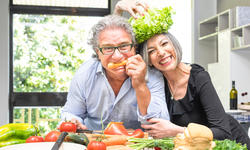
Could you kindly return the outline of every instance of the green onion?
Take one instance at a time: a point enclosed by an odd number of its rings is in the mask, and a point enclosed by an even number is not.
[[[144,148],[151,148],[158,147],[162,149],[163,150],[171,150],[175,147],[174,146],[173,138],[154,139],[137,138],[129,138],[128,141],[134,143],[134,144],[127,145],[131,148],[135,150],[140,150]]]

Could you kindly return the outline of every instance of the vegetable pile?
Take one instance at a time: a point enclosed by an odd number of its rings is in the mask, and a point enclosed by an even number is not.
[[[25,143],[27,138],[29,138],[29,137],[37,134],[37,130],[32,124],[24,123],[9,123],[11,124],[7,124],[0,127],[0,147],[2,147],[15,144]]]
[[[69,132],[69,133],[65,139],[65,141],[70,142],[78,143],[79,144],[85,145],[87,146],[89,142],[87,136],[83,133],[75,133],[76,131],[76,125],[70,122],[63,122],[60,126],[59,128],[61,132],[60,132],[56,130],[51,131],[44,136],[46,137],[39,136],[38,137],[39,133],[34,125],[27,123],[12,123],[4,125],[0,127],[0,147],[11,145],[24,143],[45,142],[55,142],[59,137],[62,131],[63,132]]]
[[[215,140],[216,146],[216,147],[212,149],[214,150],[247,150],[247,146],[245,145],[239,144],[241,143],[237,143],[234,141],[230,141],[232,140],[224,139],[226,140],[218,141],[220,140]]]
[[[129,21],[131,24],[136,35],[136,39],[138,43],[141,43],[147,40],[153,36],[153,35],[158,34],[165,32],[168,32],[168,30],[173,23],[173,21],[171,17],[173,13],[173,11],[171,7],[166,7],[162,9],[149,9],[147,13],[143,16],[139,17],[138,19],[134,19],[132,16],[129,20]]]
[[[175,147],[174,146],[173,138],[154,139],[149,139],[135,138],[131,138],[127,141],[132,142],[136,144],[133,144],[127,145],[131,148],[135,150],[140,150],[144,148],[156,148],[156,146],[159,150],[159,148],[163,150],[171,150]]]
[[[163,150],[173,150],[174,148],[174,142],[173,140],[174,138],[153,139],[132,138],[131,138],[127,141],[134,143],[134,144],[127,145],[129,146],[129,147],[134,149],[135,150],[141,150],[144,148],[155,148]],[[216,146],[212,149],[215,150],[247,150],[247,148],[246,144],[244,145],[243,145],[239,143],[234,142],[236,141],[232,141],[230,140],[227,139],[223,140],[214,140],[216,144]]]
[[[125,127],[124,128],[123,122],[110,122],[107,126],[104,131],[104,134],[109,135],[123,135],[136,138],[142,138],[144,137],[144,133],[141,129],[137,129],[132,133],[128,133],[128,132]]]

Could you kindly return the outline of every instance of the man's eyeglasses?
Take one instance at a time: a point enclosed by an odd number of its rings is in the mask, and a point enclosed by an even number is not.
[[[116,47],[103,47],[99,48],[99,49],[103,55],[112,55],[115,51],[117,48],[119,52],[122,53],[126,53],[130,51],[134,45],[133,43],[131,44],[123,44]]]

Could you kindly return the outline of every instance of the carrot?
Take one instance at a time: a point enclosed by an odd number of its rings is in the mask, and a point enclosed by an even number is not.
[[[127,137],[125,136],[118,135],[110,137],[104,139],[103,141],[107,146],[116,145],[125,145],[127,141]],[[105,136],[107,136],[106,134]]]
[[[112,62],[108,64],[108,68],[111,69],[112,69],[122,66],[126,65],[127,61],[128,60],[125,60],[119,63],[114,63]]]
[[[87,134],[88,139],[91,141],[96,140],[98,138],[102,138],[102,141],[107,145],[105,146],[118,145],[125,145],[127,141],[127,136],[121,135],[111,135],[95,134]]]

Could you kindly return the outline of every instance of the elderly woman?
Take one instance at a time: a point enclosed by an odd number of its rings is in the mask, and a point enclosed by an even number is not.
[[[155,14],[157,17],[148,17],[150,14],[143,17],[139,20],[140,24],[135,22],[141,18],[137,18],[132,24],[135,24],[134,31],[137,35],[139,33],[144,36],[140,36],[136,35],[137,41],[142,42],[139,48],[144,59],[150,67],[148,68],[155,68],[162,72],[164,77],[166,101],[170,117],[170,121],[168,120],[153,118],[148,121],[152,124],[150,125],[142,125],[142,127],[149,131],[147,132],[155,138],[160,138],[172,136],[175,136],[179,133],[183,133],[185,128],[190,123],[196,123],[204,125],[208,127],[212,130],[214,138],[219,140],[228,139],[235,140],[243,144],[247,144],[249,150],[250,146],[250,141],[245,131],[235,119],[225,113],[224,109],[209,76],[208,72],[204,70],[204,68],[197,64],[188,64],[181,62],[182,58],[182,49],[177,39],[173,35],[168,32],[169,25],[172,26],[171,14],[166,8],[164,13]],[[126,11],[130,8],[122,9],[126,7],[119,6],[114,9],[121,9]],[[165,15],[169,12],[169,16],[165,16],[158,20],[156,20],[160,15]],[[140,6],[134,0],[133,7]],[[119,5],[125,4],[126,0],[122,0]],[[162,30],[159,31],[153,30],[157,28]],[[148,21],[143,23],[143,18]],[[170,18],[164,20],[164,18],[171,16]],[[145,33],[142,33],[145,26]],[[132,9],[136,14],[136,9]],[[117,10],[114,12],[122,12]],[[159,20],[160,23],[156,24]]]

